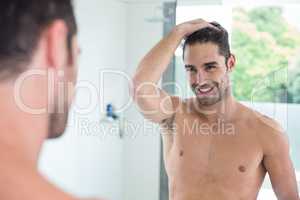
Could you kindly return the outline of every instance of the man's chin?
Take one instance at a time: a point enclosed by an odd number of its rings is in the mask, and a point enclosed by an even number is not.
[[[218,103],[219,101],[220,100],[216,97],[201,97],[197,96],[197,102],[198,102],[200,106],[205,106],[209,107],[214,105]]]

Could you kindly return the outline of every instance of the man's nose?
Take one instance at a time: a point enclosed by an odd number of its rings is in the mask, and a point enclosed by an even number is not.
[[[200,85],[205,84],[206,80],[207,82],[208,76],[207,78],[207,73],[203,72],[198,72],[197,77],[197,83]]]

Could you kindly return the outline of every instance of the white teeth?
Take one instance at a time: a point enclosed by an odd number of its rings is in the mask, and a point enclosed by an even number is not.
[[[210,88],[206,88],[204,89],[200,89],[200,91],[204,93],[210,91],[212,89]]]

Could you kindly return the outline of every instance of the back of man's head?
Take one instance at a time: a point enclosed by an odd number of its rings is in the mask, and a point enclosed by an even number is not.
[[[0,34],[0,81],[11,77],[17,75],[25,70],[26,70],[26,65],[30,62],[35,49],[37,46],[42,31],[55,20],[60,19],[64,21],[68,29],[68,47],[70,51],[71,37],[77,33],[77,27],[73,11],[72,0],[0,0],[0,25],[1,29]]]

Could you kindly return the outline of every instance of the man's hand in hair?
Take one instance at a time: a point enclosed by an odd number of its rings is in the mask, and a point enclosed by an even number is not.
[[[175,31],[183,35],[182,36],[182,37],[186,37],[190,35],[196,31],[207,27],[211,27],[217,29],[217,26],[216,26],[212,23],[206,21],[202,19],[196,19],[191,21],[185,22],[176,26],[175,29]]]

